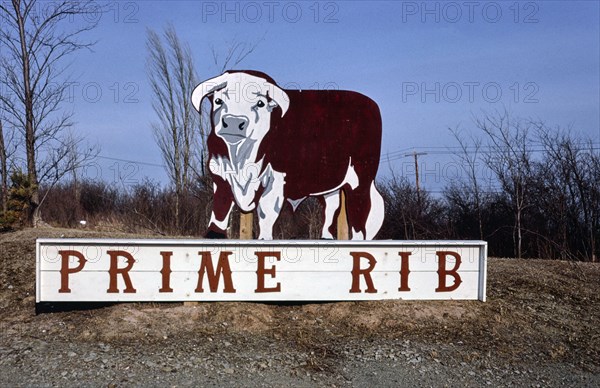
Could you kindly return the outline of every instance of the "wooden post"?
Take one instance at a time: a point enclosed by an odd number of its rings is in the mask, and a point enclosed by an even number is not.
[[[340,209],[337,221],[337,240],[349,240],[349,230],[347,218],[346,205],[345,194],[344,190],[340,190]]]
[[[243,211],[240,215],[240,234],[239,238],[243,240],[251,240],[253,237],[253,212],[247,213],[243,213]]]

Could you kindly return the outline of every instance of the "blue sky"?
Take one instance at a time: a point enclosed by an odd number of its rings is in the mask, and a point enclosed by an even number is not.
[[[478,1],[470,2],[354,1],[236,2],[176,1],[121,1],[112,3],[100,24],[88,37],[98,41],[92,53],[80,52],[71,64],[78,83],[73,86],[73,107],[78,130],[102,147],[101,156],[120,160],[100,159],[97,165],[86,172],[87,177],[129,184],[141,181],[145,176],[166,183],[160,154],[152,136],[151,123],[155,120],[145,69],[147,27],[160,32],[170,21],[192,49],[200,78],[211,78],[219,73],[212,62],[211,45],[223,49],[233,40],[259,44],[240,67],[265,71],[281,85],[298,85],[303,88],[333,87],[358,91],[371,97],[380,105],[383,121],[383,154],[392,153],[392,162],[381,164],[380,175],[388,174],[391,169],[410,178],[414,172],[412,158],[395,158],[413,150],[430,153],[420,158],[425,188],[440,190],[456,174],[451,156],[435,154],[444,147],[456,145],[448,129],[458,127],[475,133],[472,117],[505,108],[514,116],[538,118],[553,126],[569,126],[600,143],[600,3],[596,1]]]

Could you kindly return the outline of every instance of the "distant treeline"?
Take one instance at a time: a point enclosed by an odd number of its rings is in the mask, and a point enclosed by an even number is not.
[[[550,129],[539,123],[524,121],[509,121],[507,114],[476,120],[477,127],[483,130],[483,139],[469,137],[467,141],[457,130],[453,132],[460,146],[452,148],[464,171],[461,178],[448,185],[439,195],[418,189],[413,179],[391,176],[377,181],[385,200],[386,217],[378,239],[472,239],[488,241],[490,256],[597,261],[600,253],[600,157],[597,142],[577,138],[569,131]],[[166,235],[203,236],[210,217],[212,205],[212,183],[209,176],[192,180],[177,195],[174,186],[165,187],[149,180],[129,187],[112,185],[102,181],[62,181],[51,187],[41,186],[43,221],[55,226],[82,227],[80,220],[90,227],[131,232],[148,232]],[[274,229],[274,237],[280,239],[319,239],[322,216],[320,203],[315,199],[308,199],[293,213],[289,205],[284,210]],[[27,178],[14,172],[11,177],[8,203],[0,217],[0,226],[19,226],[19,214],[27,214]],[[229,238],[237,238],[239,229],[239,214],[236,209],[231,216]],[[482,179],[476,166],[483,163],[493,174],[493,182]],[[176,218],[174,209],[177,205],[180,209]]]

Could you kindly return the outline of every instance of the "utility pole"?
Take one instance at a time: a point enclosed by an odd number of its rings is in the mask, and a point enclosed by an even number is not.
[[[416,186],[417,200],[419,208],[419,212],[421,209],[421,197],[420,188],[419,175],[418,160],[418,156],[426,155],[427,153],[424,152],[418,153],[414,150],[412,154],[405,154],[405,156],[414,156],[415,170],[416,182]]]

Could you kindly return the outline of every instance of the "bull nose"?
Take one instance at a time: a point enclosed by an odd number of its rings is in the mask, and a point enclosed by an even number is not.
[[[247,126],[249,121],[247,117],[241,116],[225,115],[227,116],[223,116],[222,121],[222,125],[225,129],[231,126],[232,128],[236,128],[240,130],[245,130]]]

